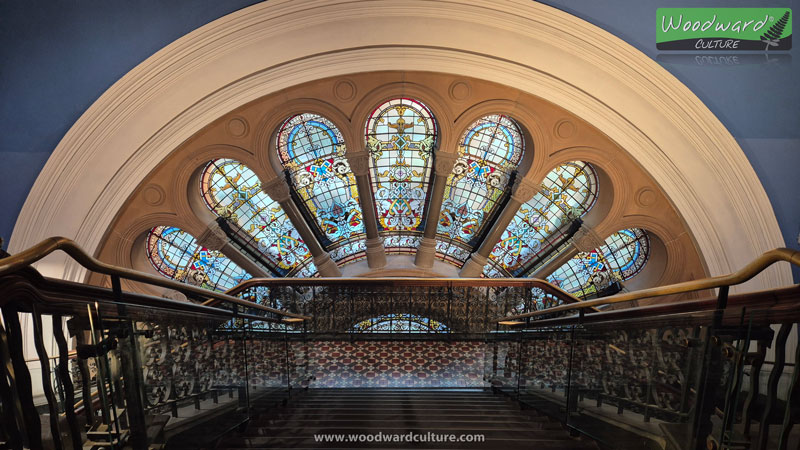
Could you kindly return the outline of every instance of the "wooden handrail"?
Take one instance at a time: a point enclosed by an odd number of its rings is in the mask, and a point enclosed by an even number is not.
[[[657,287],[571,304],[562,305],[542,310],[511,316],[496,318],[493,322],[511,322],[542,315],[593,307],[633,301],[646,298],[650,298],[729,286],[743,283],[751,279],[776,262],[788,262],[796,266],[800,266],[800,252],[786,248],[778,248],[764,253],[741,269],[731,274],[697,280],[688,281],[665,286]]]
[[[268,287],[281,286],[365,286],[414,287],[521,287],[540,288],[565,303],[574,303],[583,301],[556,286],[544,280],[532,278],[443,278],[421,277],[383,277],[379,278],[361,277],[342,277],[338,278],[252,278],[244,281],[226,292],[234,296],[249,288],[264,286]],[[203,304],[212,304],[215,300],[209,300]]]
[[[100,261],[86,253],[83,249],[70,239],[62,237],[52,237],[42,241],[30,248],[16,254],[0,259],[0,276],[10,274],[23,269],[38,261],[57,250],[63,251],[88,270],[95,272],[176,290],[181,292],[194,294],[246,307],[260,310],[281,316],[306,320],[310,321],[311,317],[279,310],[234,297],[226,293],[219,293],[195,286],[125,268],[114,266]]]

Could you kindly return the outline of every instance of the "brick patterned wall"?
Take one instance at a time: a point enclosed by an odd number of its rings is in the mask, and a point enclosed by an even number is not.
[[[298,365],[304,365],[307,351],[308,373],[315,377],[309,384],[313,388],[348,387],[483,387],[484,356],[485,352],[484,343],[479,341],[445,342],[421,341],[324,341],[307,344],[307,349],[301,344],[296,344],[293,350]]]

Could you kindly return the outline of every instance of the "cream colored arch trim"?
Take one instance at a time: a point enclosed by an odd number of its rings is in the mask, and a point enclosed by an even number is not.
[[[110,222],[138,183],[172,150],[211,121],[241,105],[288,86],[321,78],[371,70],[421,70],[472,76],[512,86],[555,103],[588,121],[624,148],[660,184],[688,225],[712,276],[733,271],[767,249],[784,245],[770,202],[750,164],[730,133],[690,90],[648,57],[606,31],[554,8],[526,0],[378,1],[354,2],[343,0],[270,0],[223,17],[175,41],[136,67],[105,92],[70,129],[45,165],[27,199],[12,235],[9,251],[19,251],[50,235],[69,236],[91,251],[97,249]],[[81,281],[84,271],[64,259],[50,258],[39,266],[46,275]],[[766,272],[746,286],[745,290],[791,284],[791,272],[785,263]],[[401,26],[403,33],[385,33]]]

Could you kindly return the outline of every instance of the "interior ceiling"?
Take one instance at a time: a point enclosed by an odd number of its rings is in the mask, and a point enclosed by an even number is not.
[[[251,178],[266,202],[279,202],[292,239],[307,244],[296,257],[306,261],[275,271],[268,258],[253,258],[241,242],[222,242],[217,242],[218,251],[253,276],[315,276],[317,267],[331,262],[334,276],[478,276],[486,264],[485,276],[549,276],[578,252],[596,248],[620,229],[645,229],[652,243],[649,268],[629,282],[634,285],[676,282],[705,275],[702,261],[684,223],[658,185],[621,148],[583,120],[542,99],[496,83],[439,73],[398,71],[361,73],[302,84],[253,101],[215,120],[177,148],[146,177],[118,213],[97,254],[102,260],[143,270],[156,271],[145,259],[145,236],[155,226],[178,227],[206,246],[216,236],[223,236],[215,226],[219,216],[235,220],[214,205],[214,194],[202,195],[203,174],[209,177],[215,170],[203,171],[213,159],[223,166],[226,159],[239,162],[248,171],[236,173]],[[583,184],[591,177],[598,188],[586,202],[582,229],[544,260],[519,271],[510,270],[494,250],[522,205],[524,209],[558,167],[571,162],[587,162]],[[375,109],[393,99],[415,99],[404,107],[426,109],[431,119],[420,118],[416,133],[436,132],[430,160],[418,167],[418,182],[426,196],[410,207],[418,213],[403,217],[413,222],[393,229],[385,222],[387,208],[374,204],[365,209],[365,201],[375,201],[389,185],[376,182],[376,141],[396,142],[397,136],[382,128],[383,136],[368,119]],[[312,114],[311,119],[334,131],[345,144],[340,158],[322,158],[331,162],[345,161],[353,174],[362,173],[371,184],[357,185],[358,176],[349,177],[353,212],[359,209],[357,230],[339,242],[326,229],[318,211],[312,212],[315,195],[329,195],[312,189],[302,195],[298,176],[308,176],[308,167],[296,164],[303,155],[285,153],[286,119],[299,114]],[[450,175],[479,160],[463,145],[476,123],[489,114],[511,119],[505,130],[519,126],[519,155],[478,169],[496,176],[481,187],[485,203],[495,203],[475,225],[471,239],[444,231],[445,217],[467,223],[463,202],[448,202],[453,197],[474,199],[477,193],[453,194],[459,188]],[[282,202],[274,187],[289,179],[290,197]],[[427,235],[436,238],[435,250],[419,247]],[[437,175],[445,182],[444,193],[433,195]],[[364,169],[359,168],[361,154],[372,156]],[[421,249],[432,253],[429,263],[420,257]],[[550,237],[563,235],[567,227],[562,219],[560,230]],[[420,136],[413,145],[431,145]],[[370,224],[380,238],[370,240]],[[446,213],[429,214],[438,205]],[[396,131],[398,124],[396,117],[388,119]],[[373,134],[364,136],[369,124]]]

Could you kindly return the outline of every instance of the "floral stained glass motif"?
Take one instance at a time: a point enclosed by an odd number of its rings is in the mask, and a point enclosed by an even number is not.
[[[213,290],[225,291],[252,277],[232,262],[220,252],[207,249],[199,245],[193,236],[178,228],[165,226],[157,226],[150,230],[146,240],[146,249],[149,261],[158,272],[168,278]]]
[[[321,116],[314,114],[298,114],[287,119],[283,124],[277,136],[277,148],[282,165],[289,173],[292,185],[303,204],[309,216],[315,219],[323,244],[327,247],[334,247],[346,242],[362,239],[364,234],[364,227],[355,178],[345,158],[346,149],[342,134],[331,121]]]
[[[217,159],[209,163],[202,174],[201,187],[207,206],[216,214],[236,224],[244,233],[243,238],[260,252],[268,262],[274,272],[280,275],[285,275],[311,264],[311,254],[299,234],[278,203],[274,201],[262,191],[260,181],[254,172],[242,163],[229,159]]]
[[[390,254],[414,254],[421,240],[421,235],[390,235],[385,237],[383,243],[386,252]]]
[[[605,240],[604,245],[590,252],[582,252],[578,254],[548,277],[549,282],[578,297],[585,298],[600,291],[611,283],[628,280],[640,272],[648,260],[650,248],[648,235],[643,229],[632,228],[618,231]]]
[[[358,322],[353,328],[353,332],[380,333],[444,333],[448,332],[448,328],[440,322],[427,318],[412,314],[387,314]]]
[[[364,240],[355,241],[347,243],[335,249],[330,252],[330,257],[335,261],[342,264],[345,264],[353,262],[366,258],[366,244]]]
[[[368,120],[366,126],[367,147],[371,155],[371,168],[370,172],[379,231],[405,235],[421,231],[423,217],[431,174],[431,156],[437,135],[436,124],[429,109],[418,101],[406,98],[397,98],[386,102],[375,109]]]
[[[470,255],[470,251],[457,243],[452,241],[444,241],[437,239],[435,248],[437,257],[442,260],[460,268],[466,261]]]
[[[474,239],[480,236],[483,227],[496,212],[501,198],[508,186],[511,174],[522,159],[524,149],[522,135],[516,123],[505,115],[490,115],[480,119],[473,124],[461,139],[458,151],[459,156],[447,181],[437,233],[439,238],[444,241],[457,241],[471,247],[475,245]]]
[[[531,261],[538,255],[550,251],[567,224],[573,219],[583,216],[592,206],[597,196],[597,178],[591,166],[585,162],[575,161],[563,164],[548,173],[541,186],[541,191],[530,200],[522,205],[506,229],[490,254],[490,265],[498,265],[511,276],[516,276],[526,269],[526,264]]]

